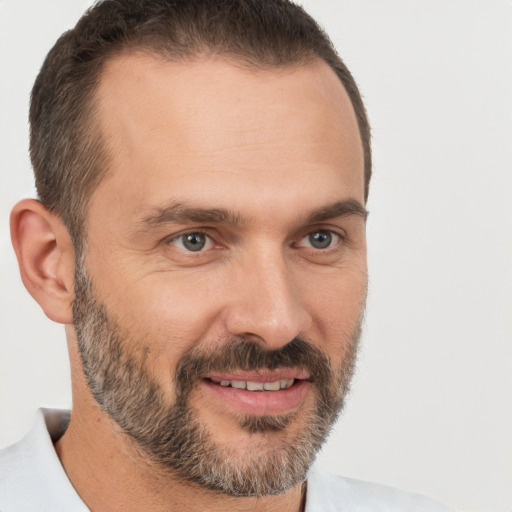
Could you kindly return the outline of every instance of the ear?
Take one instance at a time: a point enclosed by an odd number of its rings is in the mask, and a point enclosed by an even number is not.
[[[22,280],[27,290],[39,304],[47,316],[54,321],[65,324],[72,324],[72,302],[74,295],[74,279],[75,253],[71,239],[66,228],[58,216],[46,209],[39,201],[32,199],[25,199],[16,204],[11,213],[10,225],[11,229],[11,238],[18,262]]]

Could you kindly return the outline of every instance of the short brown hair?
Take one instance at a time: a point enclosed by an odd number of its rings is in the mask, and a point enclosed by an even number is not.
[[[302,8],[287,0],[100,0],[84,14],[75,27],[62,35],[47,56],[32,90],[30,112],[30,150],[39,198],[46,207],[59,215],[67,227],[77,248],[81,243],[88,201],[107,167],[108,157],[95,119],[94,94],[104,63],[122,51],[138,50],[147,51],[173,61],[188,60],[202,54],[223,56],[257,69],[304,64],[316,58],[322,59],[335,71],[351,100],[357,119],[364,152],[365,200],[368,195],[371,167],[370,129],[365,109],[355,81],[335,50],[328,37],[318,25]]]

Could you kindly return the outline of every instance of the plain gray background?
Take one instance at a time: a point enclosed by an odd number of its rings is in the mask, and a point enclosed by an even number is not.
[[[507,0],[309,0],[303,4],[325,27],[361,87],[373,126],[375,167],[369,204],[370,216],[368,225],[370,284],[365,334],[352,394],[344,414],[319,458],[324,466],[338,473],[426,493],[461,509],[484,512],[512,510],[512,205],[512,3]],[[11,206],[20,198],[34,195],[28,152],[28,93],[44,57],[62,31],[72,26],[89,2],[85,0],[2,0],[0,10],[0,447],[18,439],[30,424],[34,410],[39,406],[70,407],[69,372],[63,327],[49,322],[22,286],[8,234],[8,217]]]

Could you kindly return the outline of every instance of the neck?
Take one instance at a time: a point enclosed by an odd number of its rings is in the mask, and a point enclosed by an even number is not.
[[[133,512],[150,509],[155,512],[168,512],[185,510],[202,512],[258,510],[288,512],[298,512],[304,509],[305,495],[305,485],[298,485],[277,496],[235,498],[205,489],[184,480],[148,460],[146,456],[138,450],[114,422],[93,403],[75,403],[69,426],[65,433],[55,446],[57,453],[70,480],[84,502],[92,512],[114,511]]]

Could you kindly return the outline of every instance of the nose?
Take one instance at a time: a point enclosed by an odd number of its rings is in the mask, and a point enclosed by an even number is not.
[[[225,323],[227,329],[231,335],[262,342],[268,350],[276,349],[290,342],[308,326],[310,318],[301,301],[298,287],[293,278],[293,273],[280,251],[275,250],[276,254],[266,254],[253,258],[245,265],[232,275],[230,299],[226,312]]]

